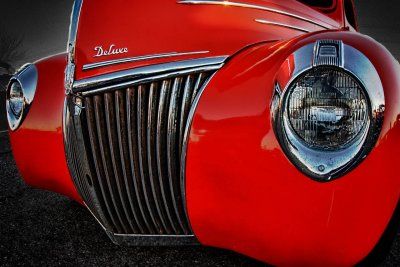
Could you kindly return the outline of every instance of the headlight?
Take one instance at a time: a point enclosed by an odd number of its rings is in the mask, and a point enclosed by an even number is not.
[[[364,90],[357,80],[349,74],[330,67],[317,67],[305,73],[295,80],[289,88],[289,94],[287,104],[287,114],[290,124],[297,136],[310,147],[318,149],[336,149],[344,147],[350,144],[365,130],[368,123],[368,102]]]
[[[21,85],[18,81],[14,81],[11,85],[10,89],[9,104],[11,112],[12,112],[16,119],[18,119],[21,117],[23,110],[24,102],[24,98],[22,89]]]
[[[289,160],[302,172],[311,178],[318,181],[328,181],[338,178],[356,167],[368,154],[375,145],[382,127],[385,103],[383,87],[376,69],[366,56],[354,48],[334,40],[324,40],[302,47],[290,56],[282,66],[278,74],[274,93],[271,104],[271,114],[275,133],[282,148]]]
[[[33,101],[36,89],[38,76],[36,66],[32,64],[29,64],[20,69],[10,80],[9,84],[7,88],[7,98],[6,102],[7,116],[10,129],[14,131],[20,126],[26,116]]]

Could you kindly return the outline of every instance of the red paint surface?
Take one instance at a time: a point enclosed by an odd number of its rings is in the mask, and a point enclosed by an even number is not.
[[[254,46],[239,54],[217,73],[202,95],[194,117],[188,148],[186,176],[187,203],[190,221],[195,234],[203,244],[230,249],[275,265],[312,265],[319,266],[338,265],[351,266],[364,258],[372,249],[385,229],[399,200],[400,184],[398,169],[400,142],[400,74],[399,65],[385,49],[371,39],[354,33],[326,32],[283,43]],[[289,162],[279,145],[272,129],[269,107],[277,71],[290,54],[303,45],[314,42],[319,39],[339,39],[363,52],[373,63],[379,71],[385,91],[386,106],[384,126],[377,145],[366,159],[354,170],[337,180],[326,183],[316,182],[305,176]]]
[[[323,29],[319,26],[290,17],[262,10],[229,6],[213,5],[195,5],[177,4],[177,0],[129,1],[119,0],[115,1],[103,0],[83,1],[82,10],[77,37],[76,58],[77,67],[76,80],[119,70],[152,64],[212,56],[231,55],[249,45],[263,41],[287,39],[304,33],[291,29],[257,23],[254,19],[261,19],[294,25],[315,31]],[[317,11],[294,0],[250,0],[245,3],[271,7],[287,12],[291,12],[323,24],[330,28],[338,28],[343,25]],[[210,51],[207,54],[203,54],[127,63],[88,71],[82,71],[83,65],[108,60],[162,53],[175,52],[192,52],[194,51]],[[128,48],[129,52],[124,54],[100,57],[94,57],[96,54],[95,47],[100,45],[107,48],[114,43],[117,48]],[[340,21],[341,17],[335,18]]]
[[[62,125],[65,90],[64,87],[64,72],[66,65],[66,54],[61,54],[39,62],[36,65],[38,72],[38,81],[37,88],[32,105],[27,116],[21,126],[16,132],[10,132],[12,149],[18,168],[23,178],[28,185],[60,193],[81,202],[81,199],[74,186],[67,167],[64,149]]]

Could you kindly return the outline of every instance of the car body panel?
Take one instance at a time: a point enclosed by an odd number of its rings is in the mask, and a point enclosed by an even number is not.
[[[400,73],[398,64],[386,49],[369,38],[355,33],[327,32],[314,34],[285,42],[257,46],[248,49],[231,60],[212,80],[203,94],[196,110],[189,139],[186,172],[186,183],[188,212],[191,224],[195,234],[203,244],[231,249],[275,265],[354,265],[370,252],[384,231],[398,203],[400,183],[396,166],[399,161],[400,108],[399,104]],[[338,39],[362,51],[376,66],[383,83],[386,101],[384,126],[377,144],[369,156],[354,170],[337,180],[325,183],[313,181],[300,172],[285,156],[276,138],[271,125],[270,107],[276,74],[284,61],[290,67],[290,54],[300,47],[321,39]]]

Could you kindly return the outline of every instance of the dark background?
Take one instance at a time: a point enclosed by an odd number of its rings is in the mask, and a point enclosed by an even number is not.
[[[167,248],[163,247],[141,248],[118,247],[112,244],[88,212],[73,201],[53,193],[27,187],[20,179],[10,148],[8,139],[4,105],[4,89],[5,79],[1,79],[3,73],[0,69],[0,266],[31,265],[119,265],[188,266],[197,265],[220,266],[261,266],[261,263],[235,253],[219,249],[200,247]],[[22,40],[16,51],[17,55],[12,63],[15,68],[26,62],[31,62],[46,56],[65,51],[67,39],[70,13],[73,0],[3,0],[0,6],[0,33],[10,33]],[[374,38],[386,46],[399,61],[400,58],[400,0],[355,0],[360,31]],[[400,266],[400,240],[399,236],[382,266]]]
[[[70,12],[73,2],[72,0],[2,0],[0,11],[0,28],[23,35],[24,41],[21,48],[25,53],[25,57],[17,62],[13,62],[18,65],[25,62],[32,62],[42,57],[64,51],[66,47],[68,31]],[[398,60],[400,57],[400,1],[396,0],[355,0],[357,14],[360,32],[369,35],[386,46]]]

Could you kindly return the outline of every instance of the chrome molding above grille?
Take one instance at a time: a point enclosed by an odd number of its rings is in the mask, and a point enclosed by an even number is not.
[[[311,32],[310,30],[303,28],[290,25],[276,22],[260,19],[255,19],[256,22],[263,24],[276,26],[283,27],[287,28],[304,32],[308,33]]]
[[[213,57],[180,61],[160,64],[130,69],[103,75],[76,81],[74,83],[73,88],[73,92],[76,93],[90,94],[113,90],[123,87],[158,79],[172,77],[180,74],[184,74],[209,70],[216,70],[222,67],[222,64],[227,60],[228,56],[221,56],[217,57]]]
[[[194,55],[203,54],[209,53],[209,51],[196,51],[192,52],[174,52],[155,54],[139,56],[134,57],[124,58],[113,60],[105,61],[94,63],[84,65],[83,68],[84,71],[114,65],[125,63],[129,63],[134,62],[148,60],[163,58],[177,57],[180,56]]]
[[[235,7],[248,8],[261,10],[270,12],[298,19],[309,23],[323,28],[328,29],[332,28],[302,16],[281,10],[264,6],[258,5],[242,2],[229,1],[211,0],[181,0],[183,1],[178,1],[179,4],[193,4],[214,5],[231,6]]]

